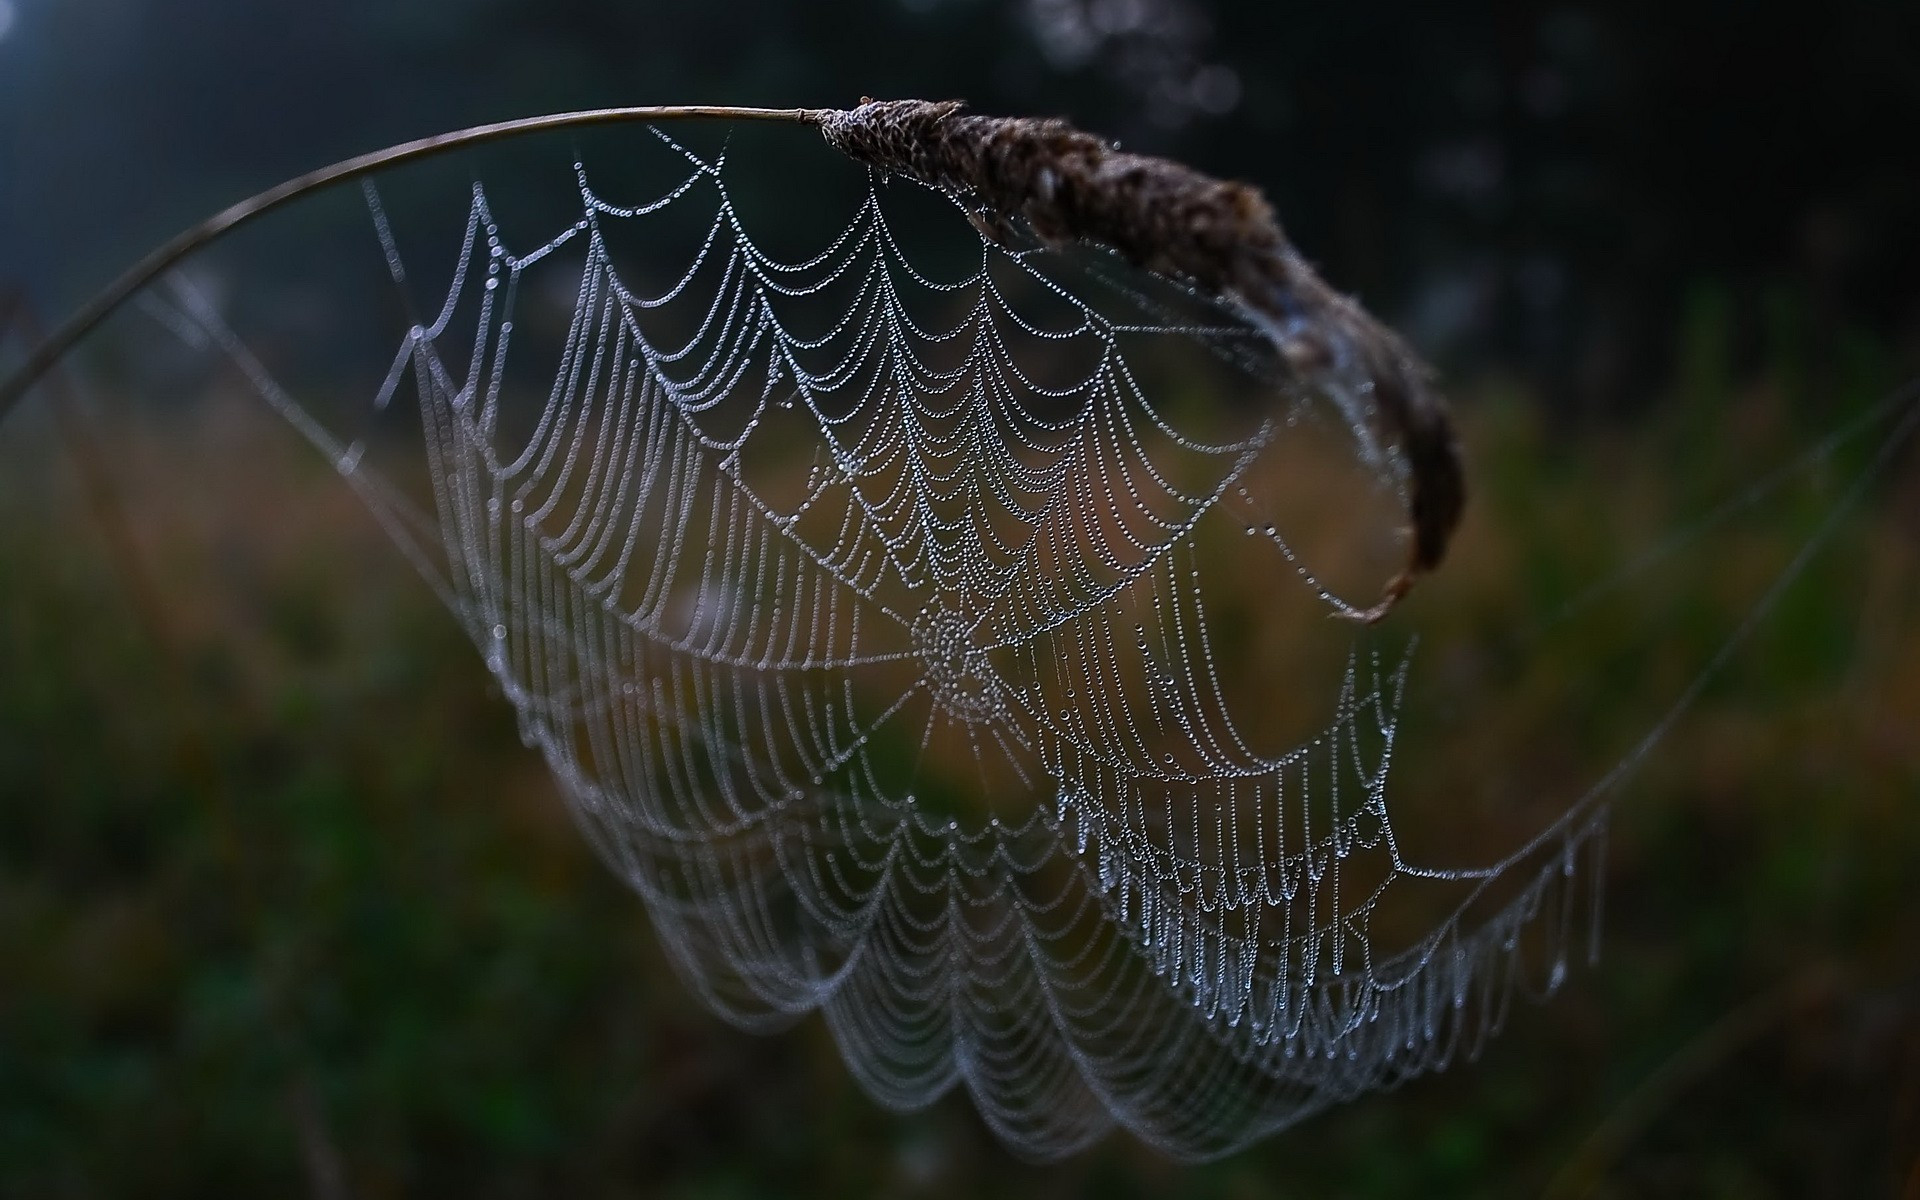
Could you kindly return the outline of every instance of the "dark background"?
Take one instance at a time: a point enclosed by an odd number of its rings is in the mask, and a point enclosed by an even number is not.
[[[1552,5],[1199,3],[1195,0],[858,0],[814,5],[742,0],[721,4],[341,0],[323,5],[225,0],[7,0],[15,16],[0,48],[0,257],[49,311],[63,309],[145,247],[231,200],[338,157],[461,125],[557,109],[634,103],[851,104],[862,95],[966,98],[984,111],[1066,114],[1137,149],[1171,154],[1267,188],[1294,238],[1335,280],[1399,323],[1448,368],[1496,365],[1536,376],[1554,405],[1580,411],[1631,408],[1670,365],[1689,303],[1723,291],[1746,355],[1783,323],[1821,340],[1861,328],[1911,350],[1920,330],[1913,280],[1920,267],[1920,74],[1913,70],[1920,12],[1899,2],[1797,6],[1739,3]]]
[[[121,323],[79,357],[85,404],[35,403],[0,428],[0,1193],[38,1195],[1529,1195],[1558,1180],[1566,1194],[1920,1196],[1920,639],[1920,495],[1909,449],[1627,796],[1614,842],[1604,956],[1546,1007],[1524,1007],[1481,1062],[1333,1112],[1218,1164],[1177,1168],[1118,1135],[1094,1153],[1046,1170],[1009,1160],[957,1097],[909,1118],[882,1113],[856,1091],[816,1021],[769,1040],[720,1027],[671,979],[638,906],[589,855],[468,647],[336,480],[262,410],[217,388],[156,420]],[[1621,657],[1619,630],[1557,640],[1525,702],[1569,714],[1562,737],[1510,770],[1474,737],[1428,738],[1422,771],[1566,797],[1594,778],[1751,609],[1764,581],[1820,523],[1878,442],[1808,459],[1819,439],[1914,375],[1920,355],[1920,7],[1903,3],[1526,5],[1201,3],[1197,0],[852,0],[818,4],[472,0],[0,0],[0,293],[18,286],[43,318],[60,315],[154,243],[221,206],[308,168],[409,137],[541,111],[628,103],[850,104],[862,96],[963,96],[985,111],[1065,114],[1124,143],[1262,184],[1305,254],[1406,332],[1448,373],[1476,466],[1475,515],[1424,627],[1439,680],[1426,712],[1445,731],[1447,647],[1487,639],[1516,610],[1547,609],[1678,529],[1689,591],[1666,607],[1620,611],[1676,630],[1668,658]],[[1800,463],[1789,487],[1710,525],[1701,516],[1781,462]],[[1539,808],[1487,825],[1484,861],[1539,825]]]

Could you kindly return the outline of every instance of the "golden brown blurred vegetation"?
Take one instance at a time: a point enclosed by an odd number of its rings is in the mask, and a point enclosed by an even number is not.
[[[817,1020],[773,1039],[737,1033],[705,1014],[675,981],[638,904],[593,858],[470,645],[328,467],[250,399],[218,391],[175,415],[99,400],[56,425],[44,396],[0,434],[0,1191],[20,1195],[1031,1195],[1384,1196],[1580,1194],[1619,1196],[1920,1195],[1920,632],[1920,473],[1907,446],[1756,631],[1617,793],[1600,960],[1543,1007],[1521,1004],[1479,1062],[1328,1113],[1221,1163],[1180,1168],[1120,1136],[1061,1167],[1031,1168],[1005,1156],[960,1096],[908,1117],[884,1113],[858,1092]],[[1886,393],[1894,376],[1870,355],[1816,379],[1780,368],[1738,383],[1717,366],[1708,329],[1664,401],[1634,425],[1550,426],[1519,391],[1490,380],[1463,397],[1478,495],[1454,561],[1409,603],[1404,625],[1421,633],[1392,797],[1407,831],[1471,863],[1513,848],[1625,756],[1720,647],[1883,444],[1885,428],[1810,459],[1807,446]],[[1797,463],[1783,486],[1702,519],[1779,463]]]

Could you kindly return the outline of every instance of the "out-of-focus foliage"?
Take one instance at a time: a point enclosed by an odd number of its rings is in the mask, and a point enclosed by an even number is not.
[[[1009,1161],[961,1100],[903,1119],[876,1109],[847,1077],[817,1021],[771,1040],[729,1031],[696,1008],[659,955],[640,905],[594,862],[468,647],[344,488],[262,410],[215,396],[181,419],[52,424],[42,409],[7,431],[0,553],[12,567],[0,643],[0,963],[0,1179],[11,1194],[624,1195],[1410,1195],[1530,1193],[1596,1147],[1613,1195],[1866,1195],[1897,1188],[1920,1146],[1920,905],[1909,876],[1920,850],[1920,772],[1910,716],[1920,709],[1916,477],[1909,458],[1628,790],[1616,821],[1603,959],[1546,1008],[1523,1007],[1480,1064],[1332,1113],[1221,1164],[1177,1169],[1123,1139],[1050,1171]],[[1818,428],[1780,376],[1738,386],[1701,368],[1656,422],[1588,439],[1576,457],[1514,392],[1490,385],[1467,407],[1483,497],[1454,564],[1433,584],[1404,771],[1418,771],[1420,794],[1480,806],[1484,859],[1524,835],[1541,810],[1588,781],[1562,763],[1609,755],[1703,659],[1864,456],[1857,448],[1778,506],[1686,543],[1685,555],[1714,562],[1707,586],[1655,600],[1596,600],[1605,628],[1679,628],[1662,657],[1625,659],[1593,642],[1557,639],[1525,702],[1572,718],[1520,759],[1488,761],[1497,730],[1448,727],[1434,696],[1487,665],[1448,654],[1523,590],[1542,611],[1759,463],[1789,456]],[[1882,382],[1872,368],[1820,377],[1823,408],[1858,409]],[[112,494],[89,497],[80,480],[92,455],[116,465]],[[1690,344],[1706,363],[1718,336],[1704,317]]]

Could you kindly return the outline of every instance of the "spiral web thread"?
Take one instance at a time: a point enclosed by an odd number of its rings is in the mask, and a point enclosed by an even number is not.
[[[1603,809],[1583,802],[1507,860],[1477,871],[1438,871],[1403,860],[1388,814],[1387,781],[1405,666],[1353,653],[1323,729],[1288,749],[1264,752],[1220,684],[1200,540],[1223,528],[1270,556],[1330,611],[1344,608],[1261,511],[1261,467],[1309,409],[1351,407],[1274,381],[1266,336],[1236,313],[1097,253],[1077,256],[980,237],[978,270],[945,282],[916,270],[888,224],[886,187],[870,186],[848,226],[818,255],[784,263],[756,248],[730,199],[723,165],[672,143],[686,177],[649,204],[623,208],[598,198],[581,170],[579,221],[530,250],[504,245],[479,184],[445,306],[406,335],[374,405],[418,407],[434,504],[424,513],[286,393],[210,308],[187,297],[185,313],[244,367],[261,393],[336,463],[461,619],[599,853],[642,897],[680,974],[717,1013],[748,1029],[774,1029],[818,1008],[861,1084],[884,1105],[911,1110],[962,1084],[1011,1148],[1039,1159],[1070,1154],[1118,1124],[1181,1157],[1216,1156],[1337,1102],[1449,1064],[1499,1027],[1513,993],[1558,988],[1572,932],[1596,920]],[[1134,364],[1171,343],[1193,348],[1277,395],[1225,437],[1190,435]],[[510,370],[516,324],[558,276],[574,286],[571,316],[543,407],[516,424]],[[628,286],[607,237],[647,239],[650,223],[693,210],[712,216],[677,276],[648,291]],[[1387,894],[1411,880],[1447,890],[1428,933],[1379,950],[1368,924]],[[407,276],[377,193],[366,196],[394,279]]]

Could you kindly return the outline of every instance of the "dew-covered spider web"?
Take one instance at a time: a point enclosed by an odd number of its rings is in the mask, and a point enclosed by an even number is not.
[[[1060,1157],[1121,1126],[1181,1157],[1215,1156],[1340,1102],[1468,1057],[1503,1021],[1514,996],[1552,992],[1593,948],[1606,785],[1578,798],[1499,861],[1464,868],[1403,850],[1392,799],[1402,696],[1420,658],[1407,632],[1326,619],[1369,605],[1400,558],[1406,469],[1346,397],[1290,374],[1270,330],[1233,305],[1094,248],[1047,246],[1016,229],[984,228],[962,200],[916,182],[876,177],[820,146],[773,204],[805,205],[814,225],[761,237],[730,150],[659,132],[646,141],[660,178],[615,198],[577,167],[567,219],[519,231],[483,182],[471,187],[464,224],[415,237],[383,181],[367,185],[368,257],[392,278],[391,368],[348,401],[346,434],[258,356],[206,296],[181,283],[149,307],[230,353],[260,392],[333,460],[460,620],[599,855],[639,894],[685,983],[729,1022],[764,1031],[821,1012],[851,1071],[881,1104],[911,1110],[962,1087],[1005,1142],[1027,1156]]]

